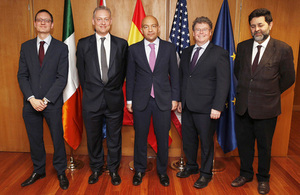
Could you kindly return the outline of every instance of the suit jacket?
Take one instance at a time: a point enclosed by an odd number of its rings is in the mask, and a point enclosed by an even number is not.
[[[132,100],[132,105],[134,109],[141,111],[145,109],[149,101],[152,84],[153,83],[155,98],[156,102],[158,106],[161,110],[171,110],[172,106],[172,100],[179,101],[179,78],[178,69],[175,46],[171,43],[159,39],[159,46],[155,66],[153,72],[152,72],[147,59],[143,40],[129,47],[128,62],[128,66],[126,78],[126,94],[127,100]]]
[[[192,111],[197,113],[210,114],[212,109],[223,111],[228,94],[230,85],[230,73],[229,56],[227,51],[220,47],[215,45],[210,42],[204,52],[199,59],[195,67],[191,73],[190,70],[190,61],[194,45],[184,49],[181,56],[180,67],[181,98],[183,108],[186,106]]]
[[[30,96],[34,95],[36,99],[41,99],[45,97],[51,102],[47,105],[47,109],[57,108],[61,108],[63,104],[63,98],[62,94],[67,82],[68,72],[68,50],[67,45],[57,40],[52,37],[52,39],[45,55],[42,66],[40,64],[37,52],[37,38],[28,41],[22,44],[20,53],[19,68],[17,76],[21,90],[24,96],[24,106],[31,106],[27,100]]]
[[[109,64],[108,77],[108,81],[105,85],[101,79],[100,68],[97,51],[96,34],[80,39],[77,46],[77,65],[79,76],[80,81],[83,91],[83,97],[82,102],[83,106],[83,110],[94,112],[98,112],[102,103],[104,99],[109,109],[112,112],[123,110],[124,106],[124,98],[122,88],[126,72],[126,66],[128,45],[126,40],[111,35],[111,47]]]
[[[281,112],[280,95],[294,83],[295,79],[295,73],[293,59],[293,55],[291,47],[285,43],[276,39],[270,38],[269,42],[261,59],[254,73],[252,73],[251,67],[252,49],[254,40],[252,39],[247,40],[238,44],[234,70],[238,83],[236,93],[236,114],[243,115],[247,110],[252,119],[264,119],[278,116]]]

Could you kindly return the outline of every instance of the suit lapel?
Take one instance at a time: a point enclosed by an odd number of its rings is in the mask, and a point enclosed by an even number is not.
[[[192,73],[201,66],[201,64],[206,58],[210,51],[209,50],[213,48],[213,44],[210,42],[204,52],[200,57],[197,62],[195,67],[194,68],[191,73]],[[189,65],[190,67],[190,64]]]
[[[115,56],[116,58],[117,47],[117,43],[114,37],[114,36],[111,35],[111,40],[110,55],[109,65],[108,74],[108,80],[114,72],[114,71],[116,67],[114,66],[116,66],[114,62]]]
[[[142,52],[141,53],[143,62],[145,63],[142,63],[146,65],[145,69],[152,73],[152,70],[151,69],[146,55],[145,44],[144,40],[142,40],[138,46],[139,46],[139,51],[144,51]]]
[[[259,63],[254,73],[253,72],[253,76],[257,74],[264,66],[268,62],[275,52],[274,42],[271,38],[267,46]]]
[[[90,40],[89,51],[89,55],[90,55],[92,59],[92,60],[90,61],[94,63],[90,65],[92,65],[95,66],[96,70],[97,70],[95,74],[97,74],[97,77],[101,79],[100,68],[98,56],[97,50],[98,51],[96,39],[96,35],[92,35],[94,36],[91,36]]]
[[[30,52],[32,56],[33,63],[36,69],[37,68],[41,68],[40,66],[39,59],[37,51],[37,38],[33,39],[32,39],[31,45],[32,45],[30,48],[31,52]]]
[[[55,50],[56,41],[52,36],[52,39],[44,57],[42,65],[40,70],[41,72],[44,68],[44,67],[48,65],[48,63],[47,62],[52,58],[50,57],[54,55],[52,54]],[[39,60],[38,61],[39,63]]]
[[[160,64],[157,62],[159,62],[163,55],[164,54],[162,54],[164,50],[165,52],[165,47],[164,42],[159,39],[159,46],[157,54],[154,68],[153,72],[158,68],[156,67]],[[149,67],[151,71],[150,64],[149,66]]]

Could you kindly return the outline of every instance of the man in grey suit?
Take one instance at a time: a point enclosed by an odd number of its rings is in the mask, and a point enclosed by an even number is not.
[[[32,175],[20,185],[23,187],[32,184],[37,180],[45,177],[45,168],[46,156],[43,138],[43,118],[45,118],[50,130],[54,147],[53,164],[57,172],[58,178],[60,183],[60,187],[64,190],[68,188],[69,184],[68,180],[65,174],[65,170],[67,166],[66,154],[63,136],[62,113],[63,98],[62,94],[67,82],[68,72],[68,49],[66,45],[51,36],[50,32],[53,27],[53,18],[51,13],[46,10],[39,10],[35,16],[34,26],[37,33],[37,37],[22,44],[21,48],[19,64],[18,77],[19,85],[24,97],[23,116],[30,144],[31,157],[33,162],[34,170]]]
[[[200,177],[194,184],[195,188],[205,188],[211,180],[212,176],[212,172],[214,151],[214,146],[213,137],[217,122],[225,106],[225,102],[228,95],[230,83],[230,75],[229,56],[227,51],[220,47],[210,42],[210,38],[212,34],[212,23],[209,18],[203,16],[195,19],[193,23],[193,34],[196,44],[185,49],[182,54],[180,64],[181,101],[178,107],[178,112],[182,112],[182,127],[183,149],[187,159],[187,163],[184,170],[177,173],[177,177],[184,178],[188,177],[192,174],[196,174],[200,171],[197,162],[197,154],[199,142],[199,136],[201,141],[201,160]]]
[[[110,173],[112,185],[118,185],[122,182],[118,173],[121,157],[121,152],[122,140],[121,133],[123,117],[124,101],[122,88],[126,72],[126,64],[128,44],[125,40],[112,35],[109,32],[112,22],[111,13],[110,9],[104,6],[101,6],[94,9],[92,22],[94,26],[96,33],[92,35],[79,40],[77,47],[77,65],[80,81],[83,91],[83,97],[82,101],[83,111],[83,117],[86,129],[88,150],[90,161],[90,166],[92,173],[88,181],[89,185],[97,182],[99,177],[102,173],[102,168],[104,164],[104,156],[102,144],[103,139],[102,130],[104,117],[106,122],[107,144],[108,151],[107,164]]]
[[[230,184],[234,187],[238,187],[243,185],[247,182],[252,181],[254,172],[252,167],[254,155],[254,149],[255,139],[257,140],[258,156],[258,171],[257,175],[258,185],[258,192],[261,194],[266,194],[270,191],[269,182],[270,174],[269,176],[272,140],[276,125],[277,117],[281,112],[280,95],[294,83],[295,79],[295,75],[293,59],[293,53],[291,47],[284,42],[274,39],[269,36],[270,31],[273,26],[273,20],[269,10],[262,8],[253,11],[249,16],[249,21],[251,33],[254,38],[242,42],[238,44],[234,70],[238,83],[236,93],[236,135],[241,164],[240,171],[240,175]]]
[[[134,162],[135,174],[133,178],[133,185],[140,185],[146,169],[147,163],[147,139],[151,116],[153,117],[153,121],[154,131],[156,136],[158,149],[157,154],[157,172],[161,183],[164,187],[169,185],[169,178],[167,174],[168,152],[168,138],[171,120],[171,110],[176,110],[179,98],[179,80],[178,69],[175,46],[168,42],[162,40],[158,37],[160,29],[157,19],[152,16],[148,16],[143,19],[141,30],[145,39],[129,47],[128,64],[126,79],[127,108],[129,112],[133,112],[135,133],[134,156]]]

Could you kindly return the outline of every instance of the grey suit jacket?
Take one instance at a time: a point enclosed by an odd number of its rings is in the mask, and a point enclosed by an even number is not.
[[[17,76],[21,90],[24,96],[24,106],[30,106],[30,103],[26,100],[33,94],[37,99],[41,99],[45,96],[50,102],[47,107],[47,109],[57,108],[61,108],[63,104],[63,98],[62,94],[67,82],[68,72],[68,50],[67,45],[57,40],[52,37],[52,39],[45,55],[42,66],[40,66],[37,51],[37,38],[28,41],[22,44],[20,53],[19,68]]]
[[[294,83],[295,79],[295,74],[292,48],[284,42],[271,38],[262,57],[254,73],[252,73],[251,65],[252,49],[254,40],[252,39],[247,40],[238,44],[234,70],[238,83],[236,93],[236,114],[243,115],[247,110],[252,119],[265,119],[278,116],[281,112],[280,95]]]

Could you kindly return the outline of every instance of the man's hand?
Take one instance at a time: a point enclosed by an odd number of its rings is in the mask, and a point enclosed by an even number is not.
[[[221,111],[215,110],[216,109],[211,109],[211,111],[210,118],[213,119],[219,119],[221,114]]]
[[[177,109],[178,103],[177,101],[172,101],[172,111],[175,111]]]
[[[178,103],[177,112],[180,113],[182,112],[182,103],[180,102]]]
[[[132,108],[132,104],[127,104],[127,106],[126,106],[128,111],[131,113],[133,112]]]
[[[43,111],[47,106],[43,101],[39,99],[31,98],[29,101],[34,109],[37,111]]]

